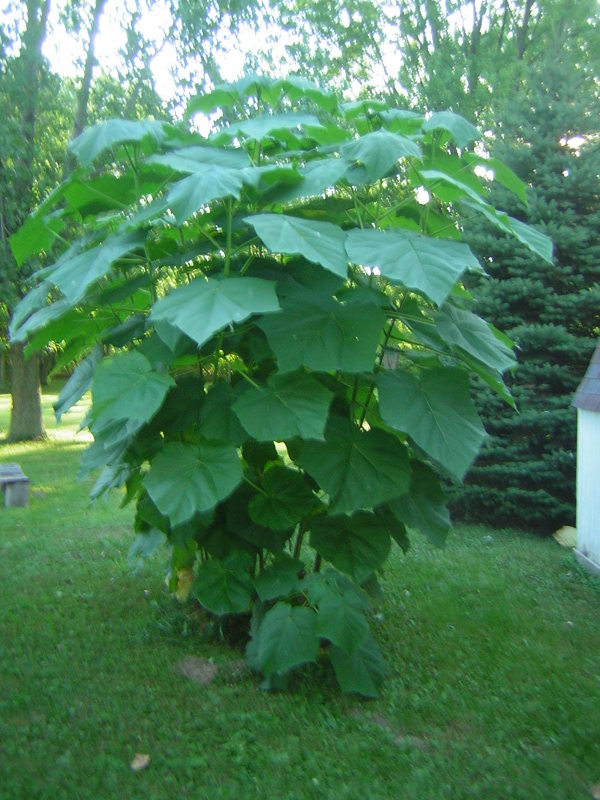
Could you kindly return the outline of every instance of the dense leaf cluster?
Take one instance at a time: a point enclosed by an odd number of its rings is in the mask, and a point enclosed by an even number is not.
[[[57,233],[73,241],[39,279],[13,316],[12,335],[36,347],[50,338],[65,342],[65,359],[83,359],[57,401],[60,416],[91,386],[93,405],[87,422],[95,440],[83,458],[83,471],[102,469],[93,494],[125,485],[126,501],[136,503],[137,554],[166,537],[172,549],[173,589],[179,571],[195,567],[194,597],[213,615],[252,614],[248,660],[274,686],[293,668],[315,660],[324,645],[342,690],[375,695],[383,672],[382,658],[369,631],[367,587],[372,586],[394,540],[405,549],[410,528],[441,544],[450,526],[440,479],[461,479],[486,435],[469,396],[469,375],[475,373],[506,398],[502,372],[513,363],[509,341],[470,310],[460,276],[480,265],[461,238],[453,214],[461,201],[548,258],[548,241],[488,203],[486,188],[476,173],[482,159],[468,151],[477,131],[457,115],[443,112],[425,117],[368,100],[347,104],[303,81],[249,78],[192,100],[189,112],[224,114],[221,126],[207,139],[160,122],[110,121],[87,130],[71,146],[81,165],[31,217],[12,243],[17,260],[51,244]],[[522,182],[497,163],[496,178],[524,198]]]

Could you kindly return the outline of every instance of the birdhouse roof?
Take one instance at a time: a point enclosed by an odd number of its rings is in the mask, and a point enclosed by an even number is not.
[[[595,350],[585,375],[576,392],[572,403],[575,408],[593,411],[600,412],[600,342]]]

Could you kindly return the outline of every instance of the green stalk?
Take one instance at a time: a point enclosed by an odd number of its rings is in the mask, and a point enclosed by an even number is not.
[[[395,322],[391,320],[386,331],[384,342],[382,346],[381,351],[377,358],[376,366],[377,368],[381,367],[385,353],[385,349],[392,335]],[[375,384],[373,380],[370,386],[359,425],[360,429],[364,424],[365,419],[375,388]]]
[[[227,205],[227,221],[226,244],[224,272],[224,276],[228,277],[230,273],[230,264],[232,249],[232,227],[233,203],[231,199],[229,199]]]
[[[293,555],[293,559],[299,559],[302,544],[304,536],[307,530],[306,523],[302,521],[299,526],[298,532],[294,548]]]

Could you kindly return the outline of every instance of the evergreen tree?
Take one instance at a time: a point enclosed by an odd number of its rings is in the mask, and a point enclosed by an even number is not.
[[[473,287],[479,312],[514,339],[518,347],[518,366],[507,382],[520,413],[478,388],[478,404],[490,436],[454,505],[455,515],[474,520],[552,533],[558,526],[575,523],[576,414],[570,405],[600,333],[600,110],[596,89],[588,89],[587,75],[574,73],[557,63],[547,66],[531,91],[506,119],[495,151],[525,182],[536,187],[529,192],[528,206],[516,206],[498,190],[493,203],[547,234],[554,241],[554,266],[547,265],[525,248],[487,226],[470,227],[469,236],[474,251],[488,254],[485,266],[490,278]]]

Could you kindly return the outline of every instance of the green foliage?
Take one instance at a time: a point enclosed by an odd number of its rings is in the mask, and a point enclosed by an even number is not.
[[[517,344],[518,365],[507,380],[519,413],[515,415],[480,385],[476,402],[490,436],[454,503],[454,512],[470,519],[534,530],[549,536],[562,525],[575,523],[576,411],[570,406],[573,395],[584,374],[600,332],[599,296],[600,270],[600,224],[598,123],[600,107],[596,85],[587,81],[583,71],[574,72],[564,63],[548,65],[534,81],[524,104],[514,106],[503,125],[504,138],[497,143],[498,154],[530,188],[528,208],[499,189],[493,195],[518,217],[555,241],[555,258],[548,266],[531,251],[486,225],[467,226],[468,237],[475,251],[486,259],[491,279],[472,288],[478,311],[511,336]]]
[[[11,334],[18,339],[38,332],[44,320],[94,319],[94,327],[68,324],[63,334],[72,357],[86,357],[59,399],[56,412],[63,414],[92,381],[93,406],[88,421],[95,440],[84,458],[84,470],[104,467],[93,493],[125,485],[127,501],[137,505],[137,533],[163,532],[173,549],[173,570],[196,564],[195,598],[215,616],[253,613],[247,659],[272,687],[283,685],[290,670],[328,654],[342,690],[374,696],[383,676],[382,658],[369,632],[366,588],[373,586],[394,541],[407,548],[409,527],[441,543],[449,525],[440,483],[444,475],[462,476],[484,435],[468,393],[468,375],[474,371],[503,393],[502,372],[512,362],[505,339],[470,312],[459,282],[465,270],[480,268],[470,249],[460,242],[453,211],[458,197],[479,198],[481,214],[496,214],[461,148],[473,133],[453,115],[435,115],[429,120],[390,113],[385,105],[338,107],[332,96],[305,82],[249,78],[192,102],[191,110],[221,104],[234,121],[206,139],[162,123],[94,126],[72,145],[84,162],[29,224],[46,231],[58,217],[76,233],[76,242],[39,276],[40,283],[16,313]],[[454,186],[451,204],[443,198],[443,180],[430,182],[430,203],[421,206],[416,198],[425,164],[448,153],[445,141],[479,193]],[[77,186],[83,194],[111,176],[110,208],[85,209],[69,200]],[[106,357],[98,359],[97,341],[103,344]]]

